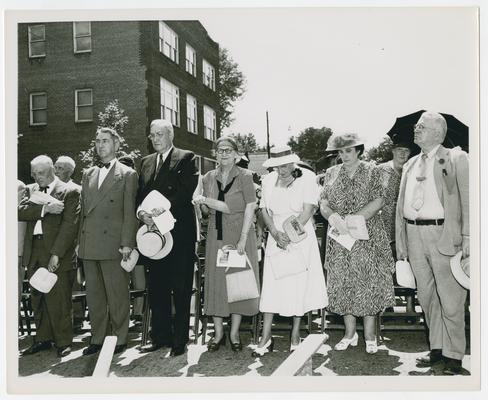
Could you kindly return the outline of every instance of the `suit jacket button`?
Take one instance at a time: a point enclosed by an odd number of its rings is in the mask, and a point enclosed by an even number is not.
[[[172,186],[168,186],[168,189],[171,190],[172,188]]]
[[[107,232],[105,229],[103,233],[106,234]]]

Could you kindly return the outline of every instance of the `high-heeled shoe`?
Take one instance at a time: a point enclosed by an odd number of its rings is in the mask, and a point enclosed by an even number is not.
[[[229,342],[231,346],[232,351],[237,352],[242,351],[242,345],[240,337],[239,336],[239,340],[237,343],[233,342],[231,338],[230,333],[229,334]]]
[[[377,352],[378,350],[378,348],[376,338],[373,340],[365,340],[366,346],[366,352],[369,354],[373,354]]]
[[[273,337],[270,337],[270,338],[265,344],[263,347],[256,347],[252,353],[253,358],[254,357],[261,357],[265,354],[269,352],[272,352],[274,348],[274,341]]]
[[[341,351],[346,350],[349,346],[354,347],[358,345],[358,337],[357,332],[355,332],[352,338],[348,339],[348,338],[343,337],[340,342],[337,343],[334,347],[335,350]]]
[[[212,340],[208,343],[207,348],[209,352],[214,352],[219,350],[221,345],[224,346],[226,341],[226,337],[224,334],[221,339],[217,342],[216,343],[212,337]]]
[[[302,338],[299,339],[299,343],[297,344],[293,344],[290,336],[290,353],[294,351],[298,348],[302,341]]]

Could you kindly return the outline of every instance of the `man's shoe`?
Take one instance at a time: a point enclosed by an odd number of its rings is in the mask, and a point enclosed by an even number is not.
[[[463,371],[462,364],[462,360],[453,359],[451,358],[445,357],[445,365],[443,370],[443,374],[446,375],[458,375],[462,374],[462,369]]]
[[[428,355],[420,357],[416,358],[417,364],[415,365],[419,368],[427,368],[437,364],[443,361],[442,353],[442,349],[432,349]]]
[[[101,350],[102,346],[102,345],[95,344],[91,344],[86,348],[84,349],[82,354],[85,356],[85,355],[89,355],[97,353]]]
[[[52,346],[50,341],[42,341],[40,342],[36,342],[27,349],[21,352],[22,356],[34,354],[40,352],[40,351],[49,350]]]
[[[185,354],[186,348],[183,344],[183,346],[174,346],[172,347],[170,355],[174,357]]]
[[[126,350],[127,348],[127,344],[119,344],[121,345],[116,345],[114,350],[114,354],[118,354]]]
[[[71,346],[69,345],[65,346],[62,346],[58,347],[57,352],[58,357],[64,357],[70,354],[72,350]]]
[[[142,346],[140,346],[139,351],[139,352],[143,353],[147,353],[156,351],[164,347],[170,347],[170,345],[166,344],[159,343],[155,342],[157,343],[153,343]]]

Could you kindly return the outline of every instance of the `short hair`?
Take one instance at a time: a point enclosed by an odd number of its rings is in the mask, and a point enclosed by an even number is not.
[[[67,165],[70,167],[71,171],[74,171],[76,167],[76,163],[75,162],[71,157],[67,156],[59,156],[56,161],[55,164],[59,162]]]
[[[120,142],[121,141],[121,137],[120,136],[114,129],[107,127],[99,127],[96,132],[96,136],[101,133],[109,133],[114,140],[116,139],[117,140]]]
[[[423,113],[421,117],[425,117],[433,121],[436,127],[436,131],[439,135],[441,140],[441,142],[443,142],[447,133],[447,123],[445,119],[441,114],[436,112],[427,111]]]
[[[31,167],[41,164],[45,164],[52,168],[53,168],[53,162],[51,158],[49,156],[45,155],[40,155],[31,160],[30,165],[31,163]]]
[[[214,142],[214,149],[216,150],[221,143],[226,142],[233,148],[233,150],[239,153],[239,150],[237,142],[235,138],[231,136],[225,135],[220,137]]]
[[[162,131],[166,130],[168,131],[170,135],[172,140],[174,139],[174,131],[172,123],[170,121],[163,119],[156,119],[151,122],[150,127],[151,129],[153,126],[157,126]]]

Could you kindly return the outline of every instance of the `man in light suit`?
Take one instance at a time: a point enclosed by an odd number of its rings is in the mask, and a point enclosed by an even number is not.
[[[420,154],[412,158],[404,165],[397,208],[396,223],[396,242],[398,259],[409,259],[417,284],[418,299],[424,312],[429,330],[430,353],[426,356],[417,359],[419,367],[429,367],[444,362],[443,373],[449,375],[462,373],[462,361],[466,348],[464,313],[467,292],[454,278],[450,269],[450,258],[461,250],[464,258],[469,256],[469,166],[467,154],[458,148],[448,150],[442,146],[447,130],[447,125],[443,116],[437,113],[424,112],[414,128],[414,141],[422,150]]]
[[[58,180],[55,175],[52,160],[47,156],[43,155],[35,158],[31,161],[31,173],[36,183],[28,186],[26,195],[18,207],[18,221],[27,221],[23,252],[24,264],[28,266],[28,278],[30,278],[39,267],[44,267],[57,275],[57,281],[49,293],[44,294],[32,288],[31,299],[36,327],[36,335],[33,345],[22,353],[23,355],[32,354],[51,348],[52,340],[56,344],[58,356],[63,357],[70,353],[73,334],[71,315],[72,311],[71,290],[75,273],[73,264],[76,235],[78,229],[79,207],[79,193]],[[46,193],[60,201],[41,205],[30,201],[31,194],[39,191]]]
[[[137,221],[134,214],[137,188],[137,172],[117,161],[116,153],[120,145],[120,136],[111,128],[100,128],[97,132],[95,143],[96,151],[102,162],[102,166],[94,166],[85,171],[82,178],[81,217],[78,255],[83,261],[86,282],[87,300],[92,333],[90,345],[82,351],[84,355],[96,354],[101,348],[106,335],[110,333],[118,337],[114,353],[119,353],[126,349],[129,323],[129,275],[120,265],[121,259],[127,260],[135,244]]]
[[[172,124],[165,120],[155,120],[151,123],[149,137],[156,152],[143,158],[141,165],[137,202],[138,206],[152,190],[157,190],[170,201],[172,214],[176,220],[172,233],[174,244],[172,250],[166,257],[160,260],[148,260],[149,271],[148,282],[150,307],[152,311],[151,330],[152,343],[141,348],[141,352],[151,352],[163,347],[172,347],[171,356],[184,354],[189,337],[190,302],[192,291],[196,234],[196,221],[192,198],[198,182],[198,173],[195,161],[195,156],[192,152],[179,149],[173,146],[174,133]],[[153,225],[152,214],[140,210],[138,218],[149,226]],[[173,325],[171,315],[171,294],[173,294],[175,310],[175,319]]]

